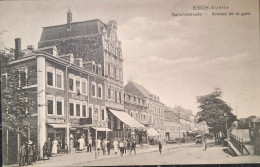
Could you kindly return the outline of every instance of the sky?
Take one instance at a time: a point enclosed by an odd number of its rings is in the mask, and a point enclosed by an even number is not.
[[[118,38],[122,43],[122,50],[124,62],[124,84],[131,80],[142,85],[153,94],[160,96],[160,100],[168,106],[180,105],[184,108],[192,110],[195,115],[199,110],[196,97],[211,93],[216,88],[220,88],[223,92],[223,100],[232,107],[238,118],[247,117],[253,115],[260,116],[260,71],[259,36],[259,1],[255,0],[161,0],[95,0],[75,1],[49,0],[45,1],[0,1],[0,49],[7,47],[14,47],[14,39],[18,37],[22,39],[22,50],[28,45],[34,45],[37,49],[37,44],[40,39],[42,27],[66,23],[66,13],[70,7],[73,22],[95,19],[99,19],[106,23],[110,20],[116,20],[118,25]],[[229,9],[193,10],[193,6],[225,6]],[[183,16],[173,17],[171,13],[196,13],[201,12],[204,16]],[[212,16],[213,12],[218,13],[233,12],[234,16]],[[250,15],[241,16],[242,13],[250,13]],[[239,11],[239,16],[234,14]]]

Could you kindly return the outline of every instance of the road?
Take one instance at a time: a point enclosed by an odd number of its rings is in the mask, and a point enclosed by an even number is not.
[[[177,145],[171,145],[175,147],[174,148],[169,145],[163,145],[163,151],[161,155],[158,153],[157,146],[150,150],[150,152],[146,152],[150,149],[137,150],[137,155],[132,154],[132,155],[127,154],[122,157],[118,155],[114,155],[113,149],[111,152],[111,155],[100,155],[96,161],[94,152],[90,153],[82,152],[83,153],[66,154],[60,155],[53,157],[49,160],[44,161],[40,161],[28,166],[43,167],[48,167],[71,166],[106,166],[139,165],[167,165],[190,164],[222,164],[245,163],[260,163],[260,157],[258,156],[249,155],[234,157],[229,156],[223,151],[223,147],[217,146],[212,145],[208,147],[207,151],[203,151],[201,145],[192,144],[179,146],[181,145],[175,144]],[[17,164],[15,165],[9,165],[12,166],[18,166]]]
[[[154,152],[146,153],[135,155],[130,155],[108,159],[97,160],[85,163],[76,163],[75,166],[107,166],[138,165],[164,165],[177,164],[175,165],[182,164],[219,164],[242,163],[247,163],[251,162],[253,163],[260,162],[259,156],[248,156],[232,157],[223,152],[223,147],[208,147],[207,151],[203,151],[201,146],[197,145],[186,147],[182,147],[174,149],[164,150],[160,156],[158,151]]]

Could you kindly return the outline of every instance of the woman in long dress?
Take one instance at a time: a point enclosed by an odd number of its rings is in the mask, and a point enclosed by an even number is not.
[[[117,154],[118,150],[118,141],[115,139],[113,143],[115,154]]]
[[[57,154],[57,149],[58,141],[55,139],[52,143],[52,154]]]
[[[84,140],[82,136],[78,141],[79,143],[79,150],[82,151],[84,147],[85,140]]]

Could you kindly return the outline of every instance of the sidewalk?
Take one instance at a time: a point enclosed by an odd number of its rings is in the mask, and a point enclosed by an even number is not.
[[[95,157],[95,151],[94,149],[91,153],[85,152],[79,152],[68,154],[58,154],[57,156],[51,157],[50,156],[50,160],[42,160],[32,164],[33,165],[26,165],[29,166],[45,167],[62,166],[71,166],[76,163],[74,162],[80,163],[94,161],[101,159],[109,159],[113,158],[120,157],[120,155],[119,151],[117,155],[115,155],[113,148],[110,152],[110,155],[103,155],[102,151],[96,160]],[[158,151],[158,145],[149,145],[147,149],[147,147],[141,148],[136,149],[136,155],[149,152],[154,152]],[[181,147],[189,146],[195,144],[193,143],[184,143],[180,144],[163,144],[163,150],[171,149]],[[134,152],[132,151],[131,155],[129,155],[129,154],[128,150],[127,153],[122,156],[133,156],[134,156]],[[18,164],[15,164],[11,165],[3,165],[7,167],[11,166],[16,167],[14,166],[19,166]]]

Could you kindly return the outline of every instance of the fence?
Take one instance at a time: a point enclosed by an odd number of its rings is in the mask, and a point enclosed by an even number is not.
[[[241,154],[244,154],[244,149],[246,152],[246,154],[250,154],[246,147],[245,146],[243,142],[243,138],[241,138],[232,134],[233,133],[229,133],[230,142],[234,145]]]

